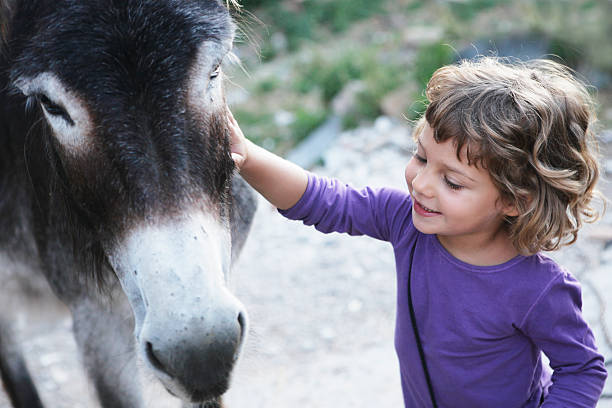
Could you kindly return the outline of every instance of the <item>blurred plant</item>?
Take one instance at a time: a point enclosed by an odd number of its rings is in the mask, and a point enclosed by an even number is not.
[[[300,106],[290,108],[284,113],[291,119],[284,123],[278,123],[274,113],[267,112],[259,110],[256,111],[243,108],[233,108],[233,113],[243,129],[247,137],[259,145],[282,154],[287,152],[294,145],[305,138],[325,121],[328,114],[326,110],[319,108],[310,109]]]
[[[424,94],[428,81],[436,70],[441,67],[452,63],[455,57],[455,51],[448,44],[440,43],[434,43],[428,45],[422,46],[417,52],[412,69],[412,75],[417,84],[418,91],[413,98],[414,102],[406,114],[408,118],[412,120],[418,118],[423,114],[427,107],[426,98]]]
[[[264,12],[274,24],[274,30],[278,30],[285,35],[287,43],[287,50],[291,52],[296,50],[304,40],[311,39],[315,36],[315,28],[317,24],[312,15],[304,10],[304,12],[298,12],[286,9],[282,3],[269,8]]]
[[[436,69],[452,62],[469,47],[481,48],[475,51],[486,53],[481,44],[501,44],[502,40],[535,41],[544,48],[541,56],[554,55],[579,71],[594,72],[600,79],[600,95],[606,93],[604,86],[612,87],[612,0],[436,0],[369,0],[246,0],[240,2],[249,10],[257,9],[256,15],[268,24],[268,39],[262,42],[262,59],[266,61],[278,55],[302,48],[290,76],[281,80],[274,77],[260,78],[251,85],[252,93],[263,100],[236,115],[243,126],[252,128],[247,131],[255,141],[277,151],[283,151],[307,135],[324,121],[332,100],[352,82],[359,81],[353,89],[354,93],[343,120],[344,127],[354,127],[381,114],[381,100],[390,103],[410,119],[418,118],[426,108],[426,100],[423,92],[428,80]],[[394,11],[384,18],[375,20],[389,25],[387,35],[394,40],[384,45],[360,37],[359,42],[351,41],[360,35],[359,27],[353,31],[346,47],[339,51],[325,52],[326,45],[317,46],[316,42],[336,44],[348,40],[343,32],[356,21],[381,13],[385,9]],[[410,25],[440,27],[444,40],[431,43],[432,39],[416,42],[409,29]],[[293,120],[280,125],[275,115],[279,110],[288,111]],[[396,99],[384,97],[397,89]],[[280,38],[282,46],[271,40]],[[400,107],[405,99],[406,108]],[[308,46],[301,48],[309,40]]]
[[[533,29],[551,38],[551,53],[555,53],[570,63],[577,65],[585,63],[594,67],[612,74],[612,1],[608,0],[541,0],[535,1],[515,0],[520,4]]]
[[[323,101],[326,105],[337,95],[348,82],[363,77],[365,72],[373,68],[375,63],[371,54],[363,50],[355,51],[351,50],[340,56],[326,59],[320,56],[316,56],[309,63],[297,66],[296,71],[297,77],[294,87],[299,93],[308,93],[316,89],[321,91]]]
[[[248,138],[257,144],[265,147],[269,149],[274,150],[280,138],[280,133],[278,129],[274,124],[274,118],[272,113],[256,112],[237,107],[232,109],[233,114]]]
[[[549,44],[548,53],[560,57],[566,64],[576,67],[584,64],[612,73],[612,10],[612,1],[608,0],[443,0],[435,4],[440,23],[444,25],[449,40],[465,43],[484,38],[491,40],[518,33],[531,33],[536,37],[545,39]],[[498,20],[500,15],[506,15],[502,25]]]
[[[422,46],[417,52],[412,69],[414,78],[420,87],[424,89],[432,75],[437,69],[452,62],[455,57],[455,51],[447,44],[439,42]]]
[[[291,123],[290,128],[291,134],[294,140],[298,142],[304,139],[312,132],[324,122],[327,117],[327,111],[322,109],[311,111],[303,108],[299,108],[294,112],[295,116],[294,121]]]
[[[277,31],[281,32],[286,38],[288,52],[295,51],[305,40],[316,40],[320,29],[325,28],[332,32],[340,32],[345,30],[354,22],[384,11],[384,4],[389,0],[314,0],[292,1],[249,0],[240,2],[248,11],[257,9],[258,17],[269,24],[270,35]],[[277,52],[269,42],[269,36],[262,47],[262,59],[267,60],[274,58]]]
[[[453,15],[457,18],[463,21],[470,21],[476,16],[484,10],[493,8],[502,5],[511,3],[511,0],[448,0],[446,1]]]
[[[399,64],[377,64],[373,66],[375,68],[365,72],[362,79],[366,87],[357,94],[356,102],[352,108],[343,116],[343,126],[348,129],[356,127],[365,121],[372,121],[382,114],[381,106],[383,98],[389,93],[395,89],[403,86],[406,82],[410,80],[409,76],[405,75],[406,68]]]
[[[354,22],[371,16],[382,11],[383,7],[384,1],[380,0],[330,0],[326,1],[316,0],[306,0],[304,3],[304,9],[307,13],[312,15],[315,21],[328,27],[335,32],[339,32],[345,30]]]
[[[251,10],[259,8],[263,6],[269,5],[273,5],[278,3],[278,0],[240,0],[239,2],[241,5],[247,9]]]
[[[256,83],[255,88],[255,92],[258,94],[267,94],[276,90],[280,88],[282,84],[279,79],[274,77],[269,77],[271,78],[266,78]]]
[[[348,50],[340,55],[334,55],[324,58],[319,55],[306,64],[301,64],[296,68],[297,78],[294,83],[297,91],[304,94],[316,91],[321,92],[323,105],[328,106],[331,102],[350,82],[357,81],[363,82],[363,89],[356,94],[354,102],[345,114],[343,121],[344,127],[349,128],[357,126],[360,122],[374,119],[381,114],[381,102],[384,96],[394,89],[403,85],[411,78],[404,74],[407,68],[400,63],[386,57],[383,62],[376,47],[371,47],[362,49]]]

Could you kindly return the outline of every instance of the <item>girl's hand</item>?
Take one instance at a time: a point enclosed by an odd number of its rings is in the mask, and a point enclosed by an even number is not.
[[[247,140],[228,107],[225,112],[227,112],[228,126],[230,133],[230,149],[232,158],[239,172],[247,159],[248,151],[247,144]]]
[[[227,119],[230,142],[230,150],[232,158],[242,178],[267,199],[271,203],[279,209],[288,209],[297,203],[306,189],[308,182],[308,175],[302,168],[254,144],[245,137],[229,109],[226,108]]]

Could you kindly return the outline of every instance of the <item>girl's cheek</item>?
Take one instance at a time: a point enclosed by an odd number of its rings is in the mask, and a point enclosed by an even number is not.
[[[416,176],[416,172],[417,170],[414,164],[414,159],[411,159],[407,165],[405,171],[405,177],[407,185],[410,190],[412,189],[412,182],[415,176]]]

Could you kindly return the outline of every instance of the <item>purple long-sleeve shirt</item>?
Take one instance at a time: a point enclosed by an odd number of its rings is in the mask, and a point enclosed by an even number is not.
[[[324,233],[335,232],[369,236],[390,242],[394,250],[397,274],[397,300],[395,344],[399,362],[405,406],[419,408],[432,406],[411,323],[408,301],[408,272],[412,264],[412,298],[421,339],[438,406],[448,408],[509,407],[537,407],[545,397],[543,407],[595,407],[607,376],[602,355],[596,349],[593,334],[581,314],[581,292],[579,283],[565,270],[545,255],[518,256],[505,263],[494,266],[474,266],[461,261],[451,255],[440,243],[435,235],[423,234],[414,228],[411,214],[412,202],[408,192],[386,188],[357,190],[336,180],[309,175],[308,186],[303,196],[295,206],[281,213],[289,218],[300,220]],[[549,358],[553,372],[542,362],[541,351]],[[411,259],[411,249],[415,244],[414,259]]]

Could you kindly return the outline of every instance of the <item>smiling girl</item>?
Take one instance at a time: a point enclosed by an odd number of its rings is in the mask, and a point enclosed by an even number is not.
[[[598,216],[591,206],[599,173],[594,154],[596,147],[593,132],[594,115],[591,100],[584,86],[563,66],[543,59],[520,64],[491,57],[439,68],[427,85],[428,109],[415,128],[416,151],[405,170],[408,192],[387,188],[356,189],[337,180],[319,177],[262,149],[245,139],[230,113],[233,158],[243,177],[288,218],[300,220],[326,233],[334,231],[369,236],[390,242],[395,253],[398,285],[395,341],[406,407],[595,407],[602,390],[607,374],[591,330],[581,314],[581,293],[579,284],[571,274],[542,253],[573,243],[584,221],[594,221]],[[541,354],[546,354],[551,366],[545,364]]]

